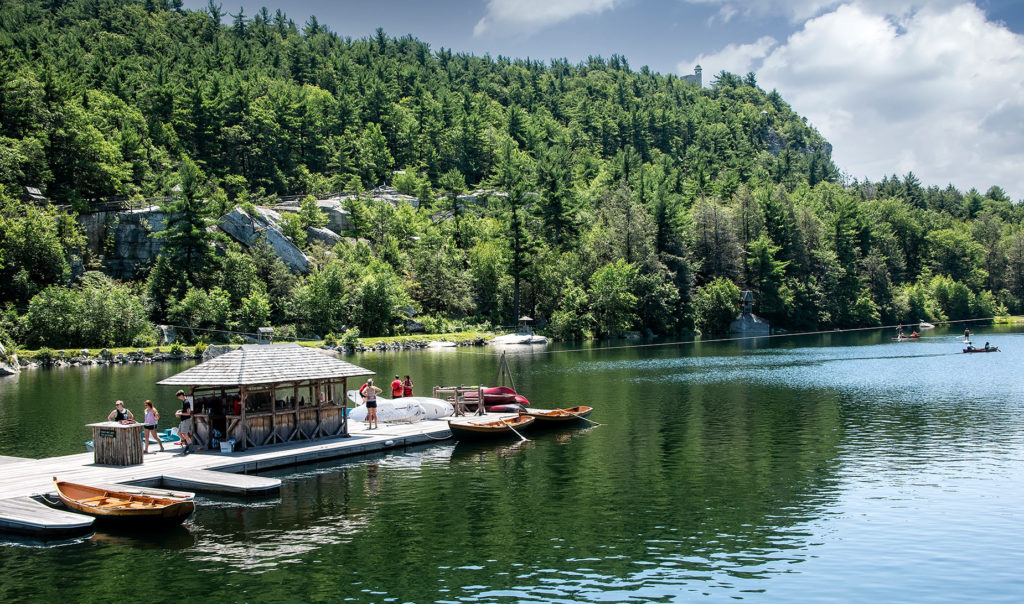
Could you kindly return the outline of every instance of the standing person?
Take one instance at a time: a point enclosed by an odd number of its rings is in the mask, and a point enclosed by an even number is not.
[[[195,451],[195,447],[193,439],[193,426],[194,400],[192,396],[186,396],[183,390],[178,389],[176,396],[182,403],[182,408],[175,412],[175,416],[180,419],[179,431],[179,435],[182,440],[184,448],[182,455],[186,455]]]
[[[405,378],[403,384],[403,397],[413,397],[413,387],[414,385],[409,375],[405,375]]]
[[[903,331],[902,324],[899,324],[897,328],[897,335],[896,333],[897,338],[902,338],[903,336]]]
[[[163,442],[159,437],[156,432],[159,419],[159,413],[155,408],[153,404],[150,400],[145,400],[144,405],[145,413],[143,426],[145,447],[144,452],[148,453],[150,437],[154,438],[158,442],[161,452],[165,450]]]
[[[966,327],[964,333],[964,338],[965,340],[970,338],[970,332],[969,327]]]
[[[403,387],[402,382],[398,375],[395,375],[393,381],[391,385],[392,394],[393,398],[401,398],[403,395]]]
[[[360,394],[363,396],[367,409],[367,424],[369,429],[379,428],[377,417],[377,394],[382,393],[381,389],[373,385],[373,381],[370,377],[360,390]]]
[[[108,421],[115,421],[119,422],[127,420],[134,420],[133,413],[125,408],[122,400],[117,400],[115,403],[115,408],[108,416]]]

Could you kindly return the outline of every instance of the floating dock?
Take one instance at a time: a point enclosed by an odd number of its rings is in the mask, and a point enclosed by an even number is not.
[[[86,533],[92,529],[92,517],[47,507],[35,498],[43,496],[56,499],[52,478],[122,490],[135,489],[157,493],[180,492],[175,489],[222,495],[253,496],[275,494],[280,488],[280,480],[246,474],[277,468],[434,442],[452,438],[446,419],[382,425],[379,429],[369,430],[360,422],[349,422],[350,435],[308,441],[296,441],[239,452],[201,451],[186,456],[181,454],[181,447],[165,445],[165,452],[152,444],[141,464],[121,467],[95,464],[92,452],[42,459],[0,458],[0,531],[11,532],[45,538]]]

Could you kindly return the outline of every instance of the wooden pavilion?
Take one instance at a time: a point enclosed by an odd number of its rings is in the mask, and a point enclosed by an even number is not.
[[[326,355],[317,350],[293,344],[277,345],[248,345],[214,358],[160,381],[159,385],[180,387],[193,397],[197,411],[195,415],[195,434],[201,447],[210,448],[214,429],[221,433],[221,441],[234,440],[236,450],[287,442],[348,435],[346,390],[348,379],[374,375],[372,371]]]

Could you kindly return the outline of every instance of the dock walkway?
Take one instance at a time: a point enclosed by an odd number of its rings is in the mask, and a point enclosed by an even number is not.
[[[370,431],[360,422],[350,422],[350,436],[308,441],[297,441],[238,452],[202,451],[185,456],[180,454],[181,447],[165,445],[166,451],[161,452],[157,446],[151,444],[142,464],[124,467],[97,465],[92,452],[41,459],[4,458],[0,478],[0,530],[17,518],[19,532],[46,535],[46,531],[24,526],[25,508],[31,503],[40,509],[58,512],[67,516],[46,515],[47,532],[59,532],[63,522],[68,526],[82,523],[83,516],[49,509],[31,497],[56,493],[51,479],[88,484],[131,485],[180,489],[191,491],[248,495],[274,492],[274,479],[251,476],[234,476],[282,467],[450,439],[451,435],[446,419],[404,424],[387,424]]]

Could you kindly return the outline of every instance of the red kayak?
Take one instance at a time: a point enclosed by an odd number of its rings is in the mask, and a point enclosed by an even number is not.
[[[518,404],[527,406],[531,405],[525,397],[518,395],[514,389],[504,386],[498,387],[491,387],[483,389],[484,404],[487,409],[489,406]],[[467,393],[465,396],[467,403],[475,404],[475,397],[473,393]]]

